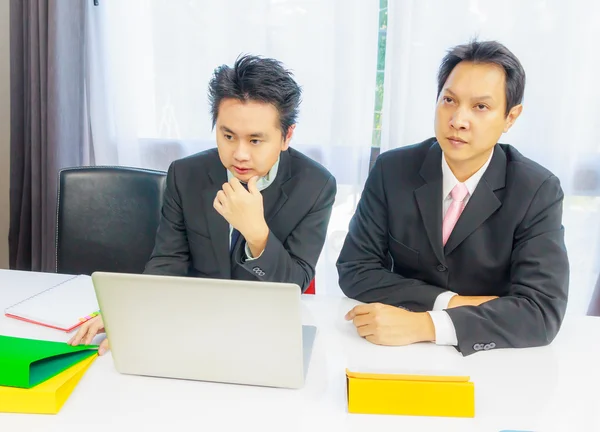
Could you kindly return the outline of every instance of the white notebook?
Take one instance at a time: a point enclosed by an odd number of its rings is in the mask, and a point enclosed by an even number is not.
[[[5,316],[67,332],[71,331],[98,314],[99,309],[91,277],[86,275],[79,275],[55,285],[4,310]]]

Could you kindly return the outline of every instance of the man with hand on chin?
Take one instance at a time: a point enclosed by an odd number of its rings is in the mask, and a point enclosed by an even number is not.
[[[324,167],[289,146],[293,135],[300,102],[301,90],[290,73],[276,60],[252,56],[242,56],[231,67],[224,65],[217,68],[209,84],[209,97],[217,144],[216,148],[173,162],[169,168],[160,224],[157,233],[155,247],[145,270],[147,274],[295,283],[305,291],[314,277],[316,264],[323,247],[336,192],[336,180]],[[69,344],[90,343],[95,335],[104,329],[103,319],[99,316],[83,324]],[[99,351],[102,355],[109,346],[105,339]]]
[[[525,73],[518,59],[499,42],[474,42],[452,48],[443,60],[439,70],[435,119],[435,137],[415,145],[398,148],[382,154],[371,171],[337,263],[341,288],[347,296],[366,303],[352,309],[345,317],[355,325],[359,335],[376,344],[387,345],[405,345],[425,341],[454,346],[464,355],[499,348],[543,346],[550,343],[559,331],[567,306],[569,269],[562,222],[563,192],[557,177],[543,167],[522,155],[513,146],[497,143],[501,136],[510,129],[521,113],[525,82]]]

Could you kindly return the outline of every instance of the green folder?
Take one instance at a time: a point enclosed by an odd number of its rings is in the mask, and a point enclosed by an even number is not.
[[[79,362],[96,354],[98,346],[92,345],[71,346],[66,343],[11,337],[0,335],[0,386],[24,388],[30,388],[51,378]]]

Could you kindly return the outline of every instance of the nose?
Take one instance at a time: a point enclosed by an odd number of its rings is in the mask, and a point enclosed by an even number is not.
[[[453,114],[450,119],[450,125],[453,129],[458,130],[469,130],[470,124],[467,114],[463,110],[459,108]]]
[[[241,162],[250,160],[250,154],[251,144],[244,141],[245,140],[240,140],[233,154],[234,159]]]

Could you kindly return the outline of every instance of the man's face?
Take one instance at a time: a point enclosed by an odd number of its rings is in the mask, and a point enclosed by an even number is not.
[[[461,166],[475,172],[486,162],[493,148],[503,133],[508,131],[522,110],[522,105],[516,105],[506,117],[505,71],[495,64],[478,64],[467,62],[461,62],[452,71],[442,89],[437,102],[435,120],[435,135],[451,168]]]
[[[222,163],[232,174],[242,182],[246,182],[254,176],[265,177],[277,160],[281,151],[287,150],[293,131],[292,126],[284,140],[281,132],[279,114],[276,108],[271,104],[252,101],[243,102],[236,99],[223,99],[219,106],[216,124],[216,138],[219,156]]]

